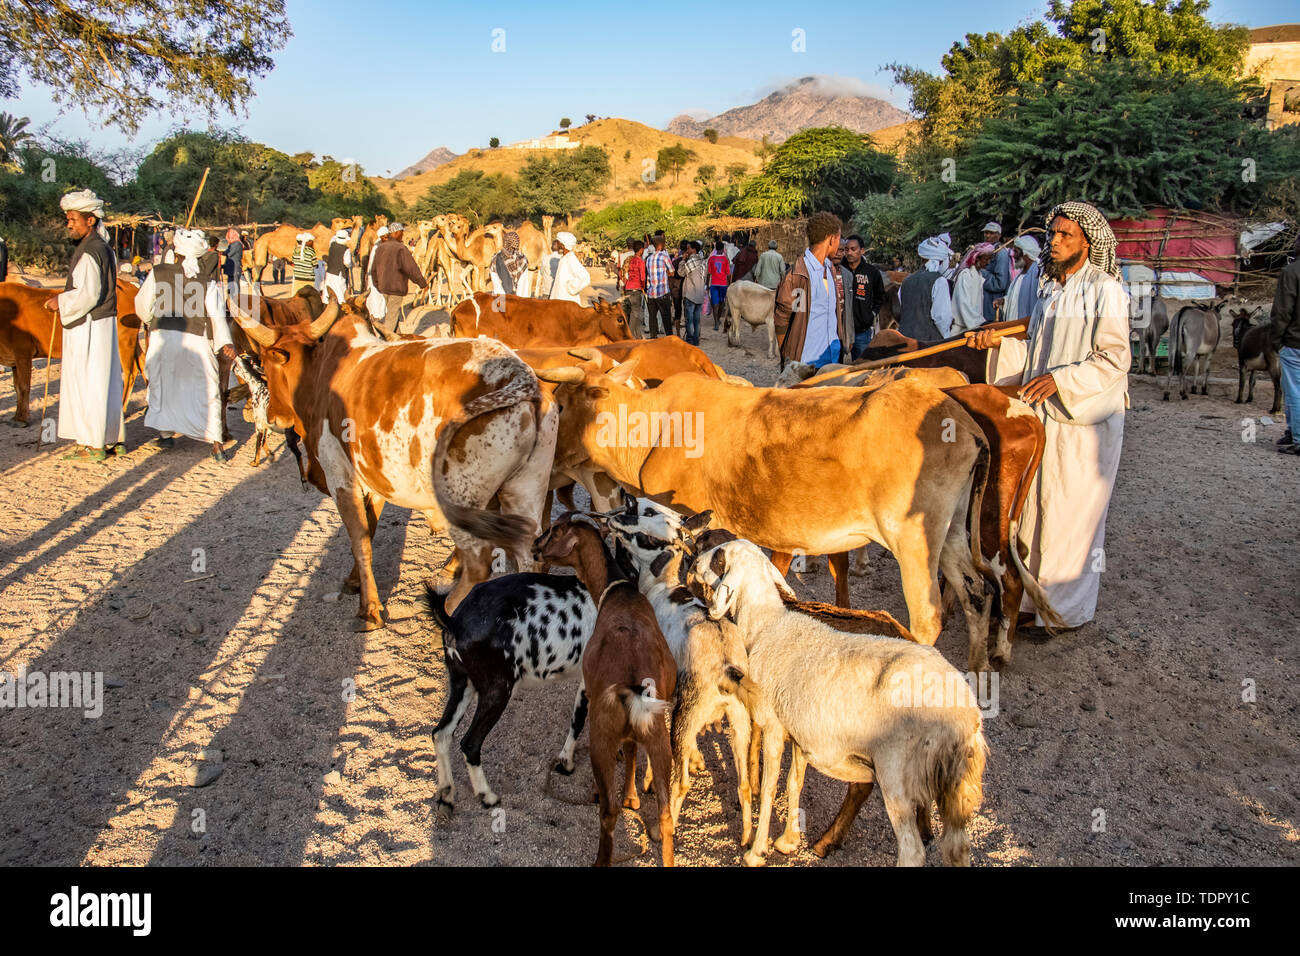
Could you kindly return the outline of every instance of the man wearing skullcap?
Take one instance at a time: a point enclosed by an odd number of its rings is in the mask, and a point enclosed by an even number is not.
[[[149,274],[135,298],[135,311],[151,330],[145,362],[148,385],[148,410],[143,424],[159,431],[158,447],[170,449],[179,435],[210,443],[212,458],[225,463],[221,388],[216,352],[233,361],[236,355],[227,321],[221,283],[202,268],[207,243],[201,230],[179,229],[174,236],[173,249]]]
[[[401,332],[401,324],[405,299],[408,293],[409,283],[413,283],[423,290],[429,285],[404,240],[404,225],[398,221],[387,226],[388,234],[387,238],[374,247],[371,254],[371,269],[373,286],[384,298],[383,313],[377,316],[372,310],[372,314],[388,332]]]
[[[58,437],[74,441],[76,446],[62,457],[67,460],[104,460],[110,450],[124,455],[123,376],[118,349],[116,278],[117,266],[103,222],[103,203],[90,189],[67,193],[61,201],[70,235],[79,241],[70,258],[65,292],[46,302],[46,308],[55,311],[63,328]]]
[[[1004,298],[1011,280],[1011,255],[1008,249],[999,247],[1002,240],[1002,227],[997,221],[990,221],[985,225],[983,235],[985,243],[995,246],[996,251],[988,263],[980,267],[981,275],[983,279],[983,292],[982,313],[984,322],[994,321],[996,315],[994,301]]]
[[[777,288],[785,272],[785,262],[778,249],[778,242],[770,239],[767,249],[759,256],[751,276],[754,281],[773,291]]]
[[[1095,207],[1083,202],[1067,202],[1056,206],[1046,218],[1047,244],[1039,262],[1047,283],[1034,308],[1025,340],[994,338],[994,330],[982,329],[968,335],[968,345],[992,350],[988,360],[988,382],[997,385],[1021,385],[1019,395],[1035,409],[1046,430],[1046,451],[1025,505],[1018,536],[1029,549],[1027,568],[1036,576],[1065,627],[1074,628],[1094,619],[1101,572],[1105,570],[1105,520],[1119,462],[1128,397],[1127,376],[1131,361],[1129,297],[1122,284],[1115,255],[1116,239],[1106,219]],[[1049,623],[1038,608],[1037,624]],[[1033,607],[1026,595],[1024,609]]]
[[[490,274],[493,292],[497,294],[529,295],[529,283],[528,260],[519,250],[520,242],[518,232],[512,230],[504,233],[502,249],[492,260]]]
[[[244,245],[239,232],[234,227],[230,227],[226,234],[227,245],[224,269],[228,288],[227,293],[237,299],[240,294],[240,282],[242,274],[242,261]],[[174,237],[171,245],[176,246]]]
[[[555,237],[561,248],[562,255],[557,264],[550,292],[550,299],[581,303],[580,292],[590,284],[590,275],[579,261],[574,251],[576,244],[576,238],[572,233],[565,231],[560,233]]]
[[[296,239],[297,245],[292,257],[293,267],[293,280],[291,288],[291,294],[296,294],[302,287],[314,284],[315,276],[316,253],[314,247],[314,235],[310,232],[304,231],[297,234]]]

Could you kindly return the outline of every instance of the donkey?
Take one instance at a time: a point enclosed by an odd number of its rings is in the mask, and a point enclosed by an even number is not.
[[[1200,361],[1203,375],[1200,394],[1208,395],[1208,383],[1211,358],[1219,343],[1220,333],[1218,306],[1183,306],[1174,317],[1169,328],[1170,346],[1169,366],[1165,379],[1164,400],[1169,400],[1172,376],[1178,375],[1180,399],[1188,399],[1187,374],[1190,365],[1192,378],[1192,392],[1196,390],[1196,363]]]
[[[1233,309],[1228,313],[1232,319],[1233,343],[1238,355],[1239,387],[1235,403],[1243,404],[1243,392],[1247,392],[1244,402],[1252,404],[1256,371],[1266,370],[1273,382],[1273,403],[1269,414],[1277,414],[1281,409],[1281,372],[1280,357],[1272,346],[1268,324],[1252,326],[1256,314],[1247,309]]]
[[[1170,323],[1167,306],[1163,299],[1157,297],[1150,300],[1150,322],[1141,332],[1139,348],[1138,374],[1145,374],[1146,362],[1150,360],[1150,374],[1155,377],[1157,370],[1157,352],[1159,343],[1168,331]]]

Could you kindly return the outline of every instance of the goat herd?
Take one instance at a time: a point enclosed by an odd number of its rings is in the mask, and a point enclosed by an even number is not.
[[[626,496],[622,507],[606,513],[568,512],[533,544],[536,560],[573,568],[577,574],[518,573],[480,583],[448,616],[444,594],[429,587],[429,602],[441,628],[450,687],[445,709],[434,731],[440,804],[454,807],[456,791],[450,755],[452,734],[475,701],[475,714],[461,745],[473,790],[485,807],[499,802],[482,771],[481,748],[518,685],[582,675],[570,728],[554,770],[572,774],[576,740],[586,722],[601,819],[596,866],[610,865],[619,807],[639,807],[635,776],[638,747],[649,756],[644,790],[654,790],[658,814],[649,834],[661,843],[663,865],[673,865],[673,835],[694,769],[703,767],[695,739],[706,726],[725,717],[737,781],[746,865],[763,865],[785,740],[791,739],[786,828],[774,846],[787,854],[799,845],[799,799],[806,765],[851,785],[837,818],[812,849],[821,858],[838,846],[877,781],[895,834],[900,865],[922,865],[932,833],[931,806],[936,803],[943,826],[940,848],[945,864],[969,865],[968,822],[980,803],[986,751],[980,710],[967,680],[932,647],[918,643],[890,614],[800,603],[762,549],[722,529],[707,530],[709,511],[687,517],[651,501]],[[752,793],[762,752],[758,828],[752,823]],[[620,796],[615,779],[620,748],[625,775]]]

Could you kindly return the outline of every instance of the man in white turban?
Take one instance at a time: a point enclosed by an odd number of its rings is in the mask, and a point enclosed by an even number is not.
[[[159,431],[158,445],[166,450],[174,447],[174,437],[180,435],[211,443],[211,455],[218,463],[227,461],[223,450],[224,415],[217,352],[232,362],[236,356],[226,317],[221,282],[201,270],[199,260],[208,248],[202,231],[181,229],[174,235],[173,250],[148,275],[135,299],[136,312],[151,330],[145,363],[148,382],[148,410],[143,424]]]
[[[1037,300],[1040,274],[1038,259],[1041,254],[1039,243],[1031,236],[1026,234],[1017,238],[1013,244],[1015,263],[1019,271],[1008,290],[1005,299],[999,299],[994,302],[995,307],[1002,307],[1002,321],[1019,321],[1030,317]]]
[[[314,237],[311,232],[303,231],[296,235],[297,244],[293,256],[293,280],[290,293],[296,295],[299,290],[305,286],[314,284],[317,254],[314,248]]]
[[[575,255],[576,238],[572,233],[565,231],[557,234],[556,239],[561,248],[561,257],[558,262],[550,291],[550,299],[575,302],[581,304],[580,292],[590,284],[590,275]]]
[[[1129,296],[1123,287],[1115,257],[1116,239],[1107,221],[1095,207],[1083,202],[1067,202],[1056,206],[1046,218],[1048,244],[1039,261],[1048,282],[1034,308],[1025,340],[994,337],[994,330],[980,329],[968,336],[968,345],[990,351],[987,381],[997,386],[1020,385],[1020,397],[1034,407],[1046,430],[1045,454],[1025,504],[1018,537],[1030,549],[1026,567],[1036,576],[1065,627],[1074,628],[1094,619],[1101,573],[1105,570],[1105,520],[1119,462],[1128,397],[1127,376],[1131,361]],[[1039,626],[1052,622],[1041,608],[1035,608]],[[1026,595],[1024,609],[1034,608]]]
[[[103,222],[104,204],[90,189],[67,193],[60,201],[70,234],[78,243],[70,258],[65,292],[46,302],[46,308],[56,312],[63,328],[58,436],[76,442],[73,449],[62,456],[65,460],[104,460],[109,452],[125,454],[123,409],[123,376],[118,349],[117,296],[117,265]]]
[[[328,305],[332,295],[340,304],[346,295],[347,287],[347,277],[353,264],[351,251],[347,244],[351,231],[345,228],[337,231],[330,244],[325,260],[325,270],[323,300]]]
[[[952,257],[949,235],[945,233],[922,241],[918,246],[918,254],[925,266],[905,279],[900,288],[900,315],[897,328],[904,336],[923,341],[937,341],[951,334],[953,315],[950,285],[945,275]]]

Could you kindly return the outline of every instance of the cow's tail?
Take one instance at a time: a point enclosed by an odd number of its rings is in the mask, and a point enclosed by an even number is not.
[[[989,583],[995,594],[999,592],[1001,583],[994,572],[984,561],[981,542],[981,515],[983,499],[987,489],[991,455],[987,441],[976,425],[973,436],[977,442],[978,454],[971,471],[971,483],[967,521],[972,560],[975,568]]]
[[[1047,631],[1054,634],[1059,630],[1065,629],[1066,625],[1064,620],[1055,609],[1041,584],[1025,565],[1019,551],[1019,521],[1013,519],[1009,525],[1009,548],[1012,560],[1026,593],[1034,604],[1038,615],[1044,620]]]
[[[446,488],[446,462],[448,450],[458,431],[471,420],[494,411],[522,403],[531,404],[535,420],[542,396],[537,378],[530,372],[526,375],[517,375],[500,388],[471,400],[463,408],[461,414],[447,423],[437,440],[433,460],[433,484],[438,505],[451,527],[476,538],[505,546],[531,541],[538,531],[535,522],[525,516],[506,514],[463,505],[452,500]]]

